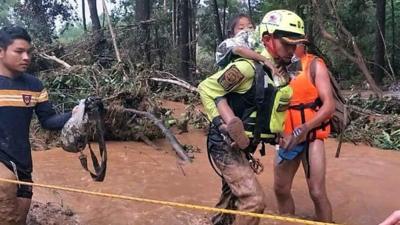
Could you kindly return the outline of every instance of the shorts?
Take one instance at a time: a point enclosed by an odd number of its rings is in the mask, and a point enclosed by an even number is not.
[[[17,189],[16,196],[22,198],[26,198],[31,199],[33,194],[32,190],[32,186],[28,185],[17,184]],[[16,173],[15,180],[17,180],[25,182],[29,182],[33,183],[31,173],[24,172],[18,169],[16,169]],[[8,162],[0,161],[0,163],[3,163],[11,172],[15,174],[14,167],[13,169],[13,164],[10,162]]]

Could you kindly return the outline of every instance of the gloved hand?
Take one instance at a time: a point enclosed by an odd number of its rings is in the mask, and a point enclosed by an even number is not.
[[[85,106],[86,110],[90,110],[89,111],[98,107],[102,107],[103,106],[102,99],[100,97],[94,96],[89,96],[89,97],[85,99]]]
[[[102,111],[104,108],[104,107],[103,103],[102,98],[95,96],[91,96],[85,99],[85,111],[90,113],[90,112],[98,110],[98,111]]]

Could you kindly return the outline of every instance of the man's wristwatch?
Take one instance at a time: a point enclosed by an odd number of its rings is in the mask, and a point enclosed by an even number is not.
[[[292,132],[294,137],[297,137],[301,135],[299,134],[301,134],[303,130],[301,128],[297,128],[292,131],[294,132]]]

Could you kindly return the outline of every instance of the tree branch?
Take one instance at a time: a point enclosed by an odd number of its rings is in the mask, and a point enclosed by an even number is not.
[[[347,40],[338,40],[330,33],[325,29],[323,22],[323,18],[320,9],[320,4],[318,4],[317,0],[312,0],[312,5],[316,12],[317,17],[315,20],[321,30],[322,37],[334,44],[334,48],[338,49],[351,61],[356,64],[359,69],[365,77],[372,89],[379,97],[383,96],[382,90],[378,87],[369,70],[365,62],[364,57],[355,40],[351,33],[346,29],[341,20],[338,14],[333,1],[326,2],[329,11],[336,21],[338,28],[338,30],[342,32],[347,38],[351,43],[353,49],[353,53],[348,52],[345,47],[344,47],[339,43],[345,43]]]
[[[150,78],[150,80],[154,80],[155,81],[169,83],[174,84],[189,90],[193,92],[197,92],[197,88],[187,83],[177,80],[168,79],[158,78]]]
[[[160,128],[163,133],[172,146],[175,151],[180,158],[181,159],[186,162],[191,162],[190,158],[187,156],[182,146],[176,138],[169,129],[165,127],[163,121],[159,119],[152,114],[148,112],[140,111],[133,109],[123,108],[123,111],[133,113],[139,115],[144,116],[152,120],[156,126]]]
[[[56,62],[60,64],[65,67],[65,68],[70,69],[72,66],[66,62],[54,56],[47,55],[46,53],[39,53],[39,56],[45,59],[51,60]]]
[[[160,147],[159,147],[151,141],[148,137],[143,134],[140,134],[139,137],[142,141],[148,145],[156,150],[160,150]]]
[[[175,84],[182,87],[187,89],[193,92],[198,92],[196,87],[193,86],[189,83],[184,80],[181,79],[171,73],[164,71],[160,71],[156,70],[155,72],[161,75],[166,75],[171,78],[149,78],[152,80],[160,82],[164,82],[168,83]]]
[[[385,57],[387,60],[388,66],[391,71],[391,74],[387,72],[387,73],[393,82],[394,81],[396,80],[395,75],[395,73],[391,64],[391,62],[388,55],[388,52],[385,38],[381,28],[379,25],[379,23],[377,23],[377,27],[378,25],[380,35],[383,42],[384,47],[385,51]],[[385,70],[381,65],[377,65],[380,67],[384,70]]]

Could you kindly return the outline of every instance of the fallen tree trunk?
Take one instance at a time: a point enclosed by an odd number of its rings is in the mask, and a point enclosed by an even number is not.
[[[172,146],[175,151],[179,157],[181,159],[186,162],[191,162],[190,158],[187,156],[182,146],[176,138],[169,129],[164,126],[163,121],[159,119],[151,113],[137,110],[133,109],[123,108],[123,111],[133,113],[137,115],[145,116],[146,117],[152,120],[154,123],[163,133]]]

